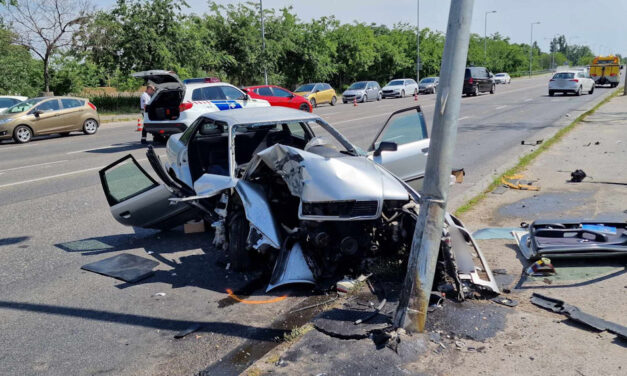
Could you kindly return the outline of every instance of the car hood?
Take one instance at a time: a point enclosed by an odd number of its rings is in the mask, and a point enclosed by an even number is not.
[[[428,83],[420,83],[419,86],[422,87],[429,87],[434,86],[434,83],[432,82]]]
[[[305,91],[307,92],[294,92],[295,95],[304,96],[305,96],[313,93],[309,91]]]
[[[381,89],[384,90],[392,90],[397,89],[399,90],[403,88],[403,85],[395,85],[393,86],[385,86]]]
[[[366,91],[363,89],[359,89],[361,90],[348,90],[344,91],[342,95],[355,95],[362,94]]]
[[[341,156],[330,158],[288,146],[277,144],[258,153],[251,162],[250,167],[246,173],[244,179],[252,175],[262,163],[280,175],[287,184],[291,194],[300,198],[302,202],[356,201],[408,200],[409,195],[403,184],[389,172],[364,156]]]

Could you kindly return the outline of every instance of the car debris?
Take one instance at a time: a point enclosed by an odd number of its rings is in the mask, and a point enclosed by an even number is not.
[[[598,331],[607,331],[617,335],[624,340],[627,340],[627,327],[611,322],[604,320],[600,318],[581,311],[578,307],[570,305],[561,300],[542,295],[534,292],[531,298],[531,303],[540,307],[565,315],[572,320],[576,321]]]
[[[365,281],[373,274],[371,273],[367,275],[360,275],[358,278],[354,279],[345,277],[345,278],[341,280],[336,283],[336,290],[339,292],[343,293],[347,293],[353,289],[360,283]]]
[[[524,257],[529,260],[536,260],[543,257],[579,258],[593,256],[627,256],[627,222],[606,222],[595,220],[535,220],[529,227],[528,231],[514,231],[513,234]]]
[[[571,179],[568,181],[573,182],[579,182],[583,181],[586,177],[587,176],[585,172],[579,168],[571,173]]]
[[[419,105],[394,112],[386,121],[367,152],[358,148],[316,114],[280,107],[239,109],[204,114],[183,133],[171,136],[167,148],[168,163],[163,164],[152,147],[148,147],[147,158],[162,184],[150,176],[130,154],[99,171],[101,182],[114,218],[122,224],[147,228],[168,229],[202,217],[215,231],[212,244],[228,253],[230,269],[244,272],[255,267],[272,270],[266,291],[291,283],[310,283],[327,290],[343,275],[355,276],[367,271],[368,260],[391,256],[402,259],[410,248],[422,197],[407,184],[423,177],[429,143],[426,124]],[[487,292],[493,294],[499,291],[481,250],[459,219],[447,213],[442,238],[440,257],[451,282],[458,286],[461,299]]]
[[[129,283],[135,283],[150,276],[154,273],[153,268],[160,264],[156,261],[126,253],[123,253],[118,255],[82,266],[81,269],[108,276],[122,280]]]
[[[536,181],[528,180],[523,180],[524,176],[520,174],[516,174],[514,175],[501,177],[501,182],[503,186],[508,188],[520,190],[526,190],[537,191],[541,190],[539,186],[533,185]]]
[[[530,266],[525,269],[525,274],[532,276],[545,276],[555,274],[555,269],[551,262],[549,258],[544,257],[532,263]]]
[[[199,330],[202,328],[201,324],[195,323],[194,323],[187,328],[181,331],[174,335],[174,339],[179,339]]]
[[[492,299],[490,300],[496,303],[504,305],[510,307],[515,307],[518,305],[518,301],[508,298],[499,296]]]
[[[543,142],[543,139],[539,139],[541,140],[537,140],[534,142],[527,142],[526,140],[522,140],[521,143],[521,145],[528,145],[532,146],[539,145]]]

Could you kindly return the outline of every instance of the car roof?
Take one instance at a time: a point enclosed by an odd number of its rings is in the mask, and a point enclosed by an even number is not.
[[[205,87],[220,86],[229,86],[237,88],[233,85],[225,82],[216,82],[214,83],[202,82],[200,83],[190,83],[185,85],[186,87],[191,88]]]
[[[566,70],[564,71],[560,71],[555,73],[555,74],[564,73],[579,73],[583,71],[580,70]]]
[[[266,123],[292,121],[304,121],[321,119],[318,115],[290,108],[277,106],[273,107],[262,107],[235,109],[232,110],[207,113],[201,116],[216,121],[221,121],[231,125],[258,123]]]

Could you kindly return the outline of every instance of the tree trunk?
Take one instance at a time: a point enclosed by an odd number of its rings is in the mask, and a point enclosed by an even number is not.
[[[46,93],[50,92],[49,87],[49,57],[47,54],[43,60],[44,68],[43,66],[44,72],[43,71],[44,84],[44,89]]]

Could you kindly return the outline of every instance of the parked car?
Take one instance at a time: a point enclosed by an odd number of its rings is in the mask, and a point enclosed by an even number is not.
[[[437,88],[439,84],[439,77],[428,77],[421,80],[420,79],[419,88],[419,93],[430,93],[435,94],[437,90]]]
[[[402,180],[423,174],[429,142],[423,115],[418,106],[394,112],[375,138],[367,153],[363,152],[317,115],[282,107],[270,107],[204,114],[183,133],[172,136],[166,149],[169,164],[179,166],[174,170],[162,164],[151,146],[147,152],[148,161],[163,183],[159,183],[144,170],[130,154],[99,171],[101,183],[114,218],[123,225],[163,229],[172,228],[194,218],[205,218],[215,230],[213,241],[217,249],[228,250],[231,267],[238,270],[264,266],[272,271],[267,290],[289,283],[313,283],[340,277],[363,266],[365,258],[408,251],[411,245],[421,197]],[[457,219],[446,214],[446,232],[452,234],[440,246],[458,248],[455,258],[473,259],[468,252],[476,253],[483,259],[470,234]],[[488,265],[468,269],[466,263],[456,280],[465,287],[470,282],[499,293]]]
[[[299,86],[294,92],[294,94],[302,96],[310,101],[312,108],[316,108],[318,104],[328,103],[332,106],[336,105],[337,99],[337,95],[334,89],[329,84],[325,83],[310,83]]]
[[[467,67],[465,71],[465,75],[463,87],[463,94],[476,96],[480,93],[484,92],[488,92],[491,94],[495,93],[495,84],[492,73],[485,67]]]
[[[99,125],[99,116],[95,105],[85,98],[63,97],[38,97],[17,103],[0,113],[0,140],[13,138],[16,143],[25,143],[31,141],[33,136],[52,134],[60,134],[65,137],[74,131],[81,131],[90,136],[97,132]]]
[[[342,93],[342,97],[343,103],[351,102],[355,101],[362,102],[366,102],[371,100],[375,100],[379,101],[382,97],[382,93],[379,84],[375,81],[359,81],[354,83],[346,90]]]
[[[418,92],[418,85],[415,80],[411,79],[403,78],[405,79],[395,79],[391,81],[385,86],[382,89],[382,98],[394,97],[398,97],[402,98],[408,95],[416,95]]]
[[[511,78],[508,73],[498,73],[494,75],[494,82],[497,84],[511,84]]]
[[[174,72],[163,70],[154,70],[134,73],[131,76],[143,79],[156,85],[156,90],[146,107],[143,126],[146,131],[152,134],[155,141],[163,142],[172,134],[182,132],[201,115],[208,112],[224,111],[238,108],[255,107],[267,107],[271,105],[263,99],[254,99],[234,86],[210,77],[189,79],[182,82]]]
[[[249,94],[251,98],[263,99],[269,102],[271,106],[279,106],[298,109],[307,112],[312,112],[312,107],[309,101],[301,96],[297,95],[286,89],[272,85],[261,85],[257,86],[250,86],[243,89]]]
[[[585,92],[591,94],[594,92],[595,84],[594,80],[589,77],[584,71],[578,70],[571,71],[567,71],[556,73],[553,76],[550,80],[548,86],[548,90],[549,96],[553,96],[556,93],[564,93],[562,94],[572,93],[578,96]]]
[[[15,104],[26,100],[29,97],[19,96],[0,96],[0,112],[5,109],[14,105]]]

